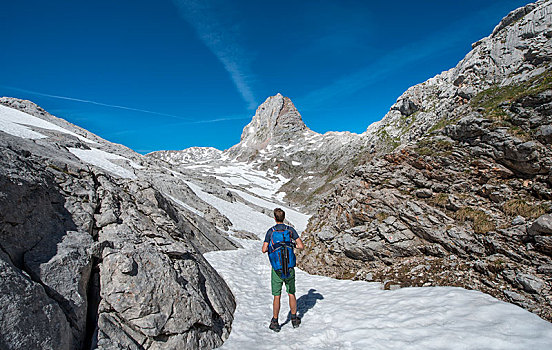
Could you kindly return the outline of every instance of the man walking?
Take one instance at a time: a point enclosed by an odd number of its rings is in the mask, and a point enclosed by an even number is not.
[[[297,316],[297,304],[295,294],[295,272],[293,268],[295,265],[295,256],[293,250],[293,240],[297,249],[304,249],[304,245],[296,231],[293,227],[284,224],[285,216],[285,212],[280,208],[275,208],[274,213],[275,225],[267,231],[262,248],[263,253],[269,253],[272,266],[271,279],[271,287],[274,298],[273,303],[273,316],[269,328],[277,332],[281,330],[278,322],[278,318],[280,309],[280,301],[282,286],[285,283],[289,299],[289,303],[291,312],[291,319],[293,327],[297,328],[301,321]]]

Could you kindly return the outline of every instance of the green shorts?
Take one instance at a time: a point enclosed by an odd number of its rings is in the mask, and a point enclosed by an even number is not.
[[[295,272],[293,268],[290,273],[290,277],[286,278],[287,279],[282,279],[274,269],[270,269],[272,270],[271,277],[271,283],[272,295],[277,296],[281,295],[282,288],[282,284],[285,283],[286,285],[286,289],[288,294],[295,294],[296,289],[295,288]]]

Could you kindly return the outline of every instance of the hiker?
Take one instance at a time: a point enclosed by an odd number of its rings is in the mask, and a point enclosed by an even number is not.
[[[279,333],[281,327],[278,322],[278,317],[280,309],[280,300],[282,288],[282,284],[285,283],[288,295],[291,314],[291,321],[294,328],[299,327],[301,319],[297,317],[297,304],[295,294],[295,273],[294,269],[296,258],[292,248],[303,249],[304,245],[296,231],[293,227],[284,224],[285,216],[285,212],[280,208],[275,208],[274,213],[275,225],[267,231],[262,248],[263,253],[268,253],[272,267],[271,276],[271,287],[274,298],[273,303],[273,317],[268,328]]]

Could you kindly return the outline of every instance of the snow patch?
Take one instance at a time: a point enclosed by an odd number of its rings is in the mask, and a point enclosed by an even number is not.
[[[243,191],[235,189],[230,189],[230,191],[237,193],[241,197],[247,201],[254,204],[267,209],[272,210],[277,207],[281,208],[285,211],[286,215],[286,219],[295,227],[298,232],[301,232],[305,230],[310,216],[302,213],[296,210],[283,205],[277,204],[273,202],[252,195]]]
[[[203,191],[201,187],[187,180],[186,183],[199,198],[216,208],[220,213],[224,215],[232,222],[232,226],[236,231],[241,230],[252,232],[256,234],[263,239],[268,228],[273,225],[274,220],[266,215],[256,211],[245,204],[239,202],[231,203]]]
[[[120,166],[110,161],[111,160],[124,160],[130,163],[131,161],[124,157],[111,153],[106,152],[98,149],[93,148],[89,150],[85,150],[76,148],[69,148],[68,150],[82,161],[89,164],[99,167],[111,173],[123,178],[136,179],[136,175],[131,171]]]
[[[58,126],[50,122],[15,109],[6,106],[0,105],[0,130],[12,135],[15,136],[27,139],[36,139],[47,138],[47,136],[28,128],[28,126],[33,127],[60,132],[77,137],[82,141],[92,144],[97,144],[97,143],[68,130]]]

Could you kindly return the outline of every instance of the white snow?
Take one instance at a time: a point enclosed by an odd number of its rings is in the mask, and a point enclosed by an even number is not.
[[[15,136],[28,139],[34,139],[47,138],[47,136],[35,131],[31,130],[28,126],[60,132],[74,136],[85,142],[93,144],[98,144],[95,142],[45,120],[6,106],[0,105],[0,130]]]
[[[283,202],[285,197],[288,194],[285,192],[278,192],[274,197],[277,201],[282,202]]]
[[[257,197],[243,191],[234,189],[230,189],[231,191],[236,193],[249,202],[259,206],[267,209],[272,210],[277,207],[283,208],[286,213],[286,218],[290,221],[297,230],[301,231],[305,230],[308,222],[308,216],[296,210],[283,205],[274,203],[262,198]]]
[[[232,222],[234,230],[244,230],[255,233],[264,239],[264,235],[268,229],[272,224],[273,220],[266,215],[256,211],[245,204],[238,202],[232,203],[205,192],[197,185],[191,182],[186,181],[187,184],[199,198],[218,209],[220,213],[226,216]]]
[[[345,280],[336,280],[326,277],[310,275],[298,270],[296,276],[298,313],[302,320],[301,326],[294,330],[288,320],[288,306],[287,293],[283,295],[279,321],[284,324],[280,333],[275,333],[267,328],[272,314],[272,297],[270,291],[270,268],[267,257],[260,252],[260,242],[239,241],[246,248],[236,251],[213,252],[206,254],[207,259],[223,277],[237,298],[237,307],[230,337],[220,349],[462,349],[549,349],[552,344],[552,325],[523,309],[497,300],[483,293],[450,287],[414,288],[405,288],[393,291],[382,290],[380,284]]]
[[[552,349],[552,324],[517,306],[503,302],[483,293],[452,287],[405,288],[392,291],[382,290],[381,284],[346,280],[337,280],[321,276],[310,275],[298,269],[296,278],[298,306],[298,312],[303,321],[299,328],[293,329],[288,319],[288,305],[287,294],[283,292],[280,322],[283,326],[281,332],[275,333],[267,328],[272,314],[272,298],[270,290],[270,266],[267,256],[261,253],[261,242],[236,239],[245,249],[211,252],[204,255],[226,281],[236,298],[237,306],[231,334],[222,349],[392,349]],[[209,194],[193,183],[187,183],[199,197],[215,207],[230,219],[235,228],[257,233],[261,238],[274,223],[273,219],[240,202],[231,203]],[[308,216],[288,209],[289,219],[297,228],[304,229]],[[273,207],[277,205],[243,192],[233,190],[245,199],[263,207]]]
[[[301,162],[293,161],[292,162],[293,167],[294,166],[298,166],[302,164]]]
[[[131,163],[130,160],[124,157],[97,149],[86,150],[77,148],[69,148],[68,150],[77,157],[84,162],[101,168],[110,172],[120,177],[125,178],[135,179],[136,175],[131,171],[120,166],[110,161],[111,160],[125,160]]]
[[[129,163],[130,166],[138,170],[145,169],[145,167],[140,165],[137,163],[133,161],[127,159]],[[125,157],[124,159],[126,159]]]
[[[234,186],[246,186],[254,188],[255,192],[266,198],[271,198],[278,189],[289,180],[280,174],[274,174],[273,170],[264,171],[252,168],[252,165],[242,162],[227,162],[223,165],[214,166],[206,165],[185,165],[184,168],[189,169],[195,169],[205,174],[212,174],[218,179],[226,184]]]

